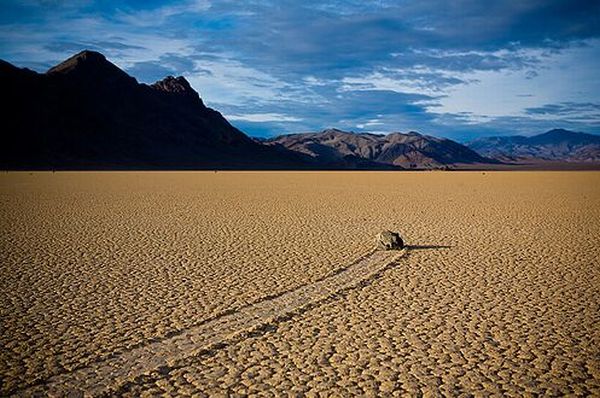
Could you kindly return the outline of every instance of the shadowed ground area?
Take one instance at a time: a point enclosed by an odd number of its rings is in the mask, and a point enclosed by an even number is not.
[[[408,245],[407,248],[411,250],[434,250],[445,249],[449,249],[453,246],[443,245]]]
[[[410,172],[132,173],[9,173],[0,175],[0,265],[1,335],[0,372],[2,395],[52,391],[52,380],[92,380],[94,374],[104,379],[101,391],[111,394],[137,396],[143,393],[189,395],[277,392],[359,394],[491,393],[520,396],[530,393],[600,395],[599,333],[600,313],[600,172]],[[400,231],[407,245],[406,256],[361,263],[374,245],[373,237],[383,228]],[[214,326],[219,319],[236,330],[207,347],[202,325]],[[141,371],[117,375],[100,371],[124,358],[141,364]],[[191,336],[183,347],[169,346],[179,336]]]

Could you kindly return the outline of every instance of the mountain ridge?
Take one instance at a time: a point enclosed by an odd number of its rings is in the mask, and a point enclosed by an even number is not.
[[[0,168],[5,169],[319,169],[383,169],[387,170],[453,168],[484,168],[539,161],[600,162],[600,137],[557,129],[532,137],[515,136],[482,138],[463,145],[449,139],[420,134],[416,132],[383,134],[347,132],[332,127],[319,132],[291,134],[262,139],[251,138],[230,124],[221,113],[206,106],[200,96],[183,76],[168,76],[151,84],[141,83],[97,52],[84,50],[42,73],[18,67],[0,59],[0,81],[3,103],[0,114],[5,123],[1,136],[4,144],[0,149]]]
[[[302,133],[283,135],[264,140],[265,145],[278,145],[297,152],[303,153],[318,160],[330,160],[342,158],[346,156],[355,156],[374,162],[407,168],[442,168],[460,164],[489,164],[498,162],[481,156],[468,148],[452,140],[425,135],[413,131],[406,133],[395,132],[385,135],[369,133],[356,133],[330,128],[320,132]]]
[[[596,135],[562,129],[553,129],[544,133],[532,136],[506,136],[484,137],[468,142],[467,146],[481,154],[498,160],[515,162],[536,161],[556,161],[590,163],[600,162],[600,136]]]

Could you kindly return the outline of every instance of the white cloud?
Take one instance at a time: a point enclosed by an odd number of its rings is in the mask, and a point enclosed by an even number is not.
[[[323,98],[309,89],[305,85],[282,80],[266,72],[250,67],[243,63],[236,60],[235,54],[219,53],[205,53],[194,55],[201,60],[196,61],[197,68],[203,73],[191,74],[185,76],[193,87],[200,93],[203,98],[216,105],[241,106],[254,109],[256,105],[275,104],[284,101],[292,101],[296,103],[323,103]]]
[[[451,113],[470,112],[472,120],[477,121],[483,118],[510,116],[524,116],[526,108],[541,106],[545,104],[569,101],[577,102],[596,101],[598,92],[600,92],[600,76],[597,71],[598,66],[595,61],[600,55],[600,41],[590,41],[587,46],[566,49],[558,53],[547,55],[544,60],[544,66],[536,70],[538,76],[529,79],[526,71],[480,71],[469,73],[463,76],[471,81],[467,84],[460,84],[448,88],[444,97],[440,98],[438,106],[428,108],[429,111],[436,113]],[[522,95],[530,93],[534,95]],[[539,118],[547,118],[546,115]]]
[[[209,71],[210,74],[203,73],[186,75],[192,86],[200,92],[202,97],[219,104],[236,105],[243,105],[251,101],[255,103],[282,100],[290,96],[293,88],[288,84],[268,74],[247,66],[235,60],[233,56],[226,54],[204,54],[205,58],[196,62],[198,68],[204,71]]]
[[[364,129],[375,126],[380,126],[385,124],[379,119],[370,119],[365,122],[356,124],[356,127],[360,129]]]
[[[207,11],[212,6],[208,0],[193,0],[189,1],[148,10],[129,11],[125,10],[118,10],[115,19],[130,25],[141,27],[147,27],[161,25],[170,17],[184,14],[195,13],[201,13]]]
[[[440,115],[447,114],[460,115],[460,119],[467,123],[489,122],[493,118],[509,116],[524,116],[546,120],[553,117],[549,115],[534,115],[526,114],[526,108],[538,107],[542,105],[569,101],[574,102],[597,102],[597,94],[600,90],[600,75],[597,71],[598,66],[596,61],[600,56],[600,40],[589,40],[582,45],[556,51],[535,48],[518,50],[516,54],[505,49],[491,52],[476,51],[452,52],[437,50],[421,50],[422,53],[441,58],[445,56],[472,55],[503,57],[516,57],[526,61],[520,66],[509,66],[495,70],[476,70],[463,72],[445,69],[420,66],[401,69],[383,68],[366,75],[342,78],[341,91],[372,90],[388,90],[402,93],[427,95],[435,98],[414,103],[425,106],[429,112]],[[533,71],[532,65],[539,64]]]
[[[317,78],[314,76],[308,76],[303,79],[303,81],[307,84],[313,86],[325,86],[329,84],[331,84],[326,80]]]
[[[431,79],[431,74],[435,73],[437,78],[447,78],[456,77],[447,72],[441,71],[434,71],[427,68],[417,67],[419,68],[403,69],[385,69],[381,71],[377,71],[364,76],[356,77],[346,77],[342,79],[341,91],[346,91],[381,90],[412,94],[422,94],[426,95],[437,96],[443,93],[445,88],[448,84],[442,82],[437,79]]]

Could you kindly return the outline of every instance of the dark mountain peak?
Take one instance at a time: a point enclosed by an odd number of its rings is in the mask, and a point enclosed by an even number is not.
[[[529,138],[553,138],[560,139],[576,137],[584,136],[587,134],[572,131],[564,129],[553,129],[543,133]]]
[[[545,133],[527,138],[530,144],[552,144],[567,143],[573,145],[597,143],[600,143],[600,137],[594,135],[562,129],[554,129]]]
[[[163,79],[156,82],[152,85],[155,89],[167,92],[174,93],[184,93],[195,92],[186,79],[182,76],[175,77],[173,76],[168,76]]]
[[[563,129],[553,129],[544,133],[528,137],[529,139],[542,138],[556,138],[560,139],[566,137],[570,137],[575,136],[582,133],[578,133],[571,131]]]
[[[57,65],[49,69],[47,73],[51,74],[60,73],[68,73],[83,68],[88,70],[93,69],[97,69],[109,67],[111,66],[117,69],[119,69],[107,60],[104,55],[98,52],[87,50],[85,50],[74,55]]]
[[[91,50],[86,49],[76,54],[69,58],[70,59],[77,59],[81,61],[94,62],[109,62],[103,54],[99,52]],[[67,62],[68,60],[64,61]]]
[[[97,86],[101,85],[104,86],[108,84],[110,87],[114,83],[119,84],[123,83],[131,85],[137,83],[136,79],[132,77],[115,65],[106,59],[104,55],[98,52],[89,50],[85,50],[76,54],[64,61],[48,70],[46,75],[53,76],[68,76],[68,79],[79,84],[85,84]]]
[[[173,96],[175,97],[202,103],[199,94],[194,90],[186,79],[182,76],[175,77],[173,76],[167,76],[167,77],[151,85],[152,88],[167,95]]]
[[[553,134],[568,133],[572,133],[574,132],[565,129],[557,128],[556,129],[552,129],[545,133],[543,134]]]

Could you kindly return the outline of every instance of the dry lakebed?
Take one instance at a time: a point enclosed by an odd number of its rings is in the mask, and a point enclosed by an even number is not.
[[[600,396],[600,171],[464,172],[13,172],[0,174],[0,395],[5,396],[290,396]],[[374,237],[383,229],[400,232],[406,246],[401,250],[375,250]]]

